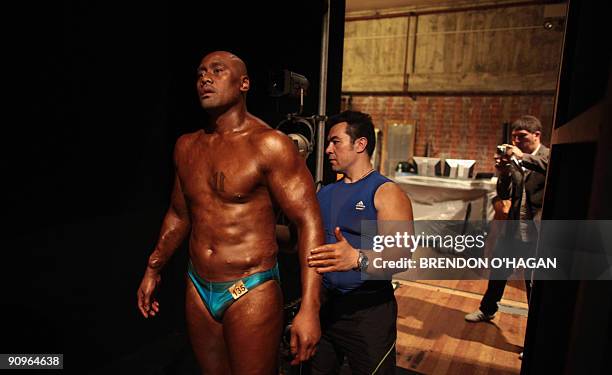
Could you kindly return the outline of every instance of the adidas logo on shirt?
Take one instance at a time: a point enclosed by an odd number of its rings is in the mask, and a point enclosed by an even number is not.
[[[355,208],[356,210],[360,210],[360,211],[365,209],[365,203],[364,205],[363,201],[358,201],[360,202],[356,203]]]

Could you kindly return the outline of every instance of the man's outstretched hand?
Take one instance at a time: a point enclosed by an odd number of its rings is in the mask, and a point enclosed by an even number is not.
[[[154,294],[161,281],[161,278],[159,274],[148,269],[147,269],[137,292],[138,307],[144,317],[147,318],[150,316],[154,317],[159,311],[159,302],[154,298]]]
[[[311,250],[311,254],[308,258],[309,266],[314,267],[319,274],[329,272],[339,272],[348,271],[354,269],[358,266],[359,251],[350,245],[341,232],[339,227],[336,227],[334,232],[337,242],[333,244],[326,244],[315,248]]]

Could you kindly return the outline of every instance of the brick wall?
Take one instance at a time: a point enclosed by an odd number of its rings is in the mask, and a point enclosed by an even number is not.
[[[504,122],[510,122],[524,114],[530,114],[539,118],[543,127],[542,139],[544,144],[549,145],[554,105],[554,95],[516,96],[419,96],[414,98],[402,96],[366,96],[352,95],[351,100],[351,109],[365,112],[371,115],[376,126],[382,127],[385,121],[400,122],[404,121],[417,122],[414,156],[425,156],[426,145],[429,140],[430,157],[439,157],[477,160],[474,172],[494,172],[493,159],[495,148],[502,140]]]

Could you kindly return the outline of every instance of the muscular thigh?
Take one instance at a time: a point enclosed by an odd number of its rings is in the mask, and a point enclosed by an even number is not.
[[[278,373],[277,364],[279,346],[282,327],[282,296],[279,284],[275,281],[271,280],[251,290],[228,308],[225,313],[223,321],[225,340],[232,374],[252,374],[265,375]]]
[[[186,304],[186,317],[189,334],[194,353],[202,371],[202,374],[230,374],[229,363],[223,335],[223,328],[221,324],[214,320],[206,308],[190,279],[187,279]]]

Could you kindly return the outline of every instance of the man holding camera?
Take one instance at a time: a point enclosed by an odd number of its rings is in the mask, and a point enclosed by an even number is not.
[[[496,168],[498,172],[497,193],[499,198],[511,201],[507,220],[504,224],[494,252],[494,256],[526,257],[534,254],[538,235],[534,221],[540,221],[545,182],[550,150],[539,142],[542,128],[540,121],[535,116],[523,115],[511,124],[512,145],[504,145],[498,146],[498,156],[496,156]],[[471,322],[491,321],[498,309],[497,303],[501,300],[508,278],[512,273],[513,269],[497,269],[492,271],[489,280],[487,289],[481,301],[479,310],[465,316],[465,320]],[[528,302],[531,289],[530,281],[528,276],[525,280]]]

